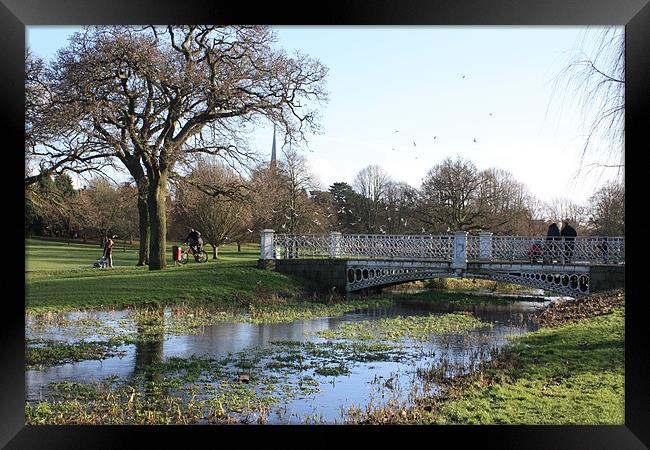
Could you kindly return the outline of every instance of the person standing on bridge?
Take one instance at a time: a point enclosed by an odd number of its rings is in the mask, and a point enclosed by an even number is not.
[[[544,253],[543,262],[548,264],[554,260],[554,256],[558,254],[556,241],[560,240],[560,230],[557,223],[553,222],[548,228],[544,249]]]
[[[564,242],[565,254],[565,263],[570,263],[572,258],[575,244],[575,240],[577,233],[575,229],[569,224],[568,220],[564,220],[563,225],[561,229],[561,236],[564,237],[565,243]]]

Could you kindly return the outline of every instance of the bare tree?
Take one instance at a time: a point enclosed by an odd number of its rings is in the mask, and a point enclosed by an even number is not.
[[[69,236],[76,226],[76,219],[78,215],[77,207],[79,199],[70,177],[66,174],[49,174],[40,178],[35,182],[25,187],[25,223],[26,229],[30,234],[35,233],[46,236]]]
[[[321,220],[314,214],[314,205],[309,198],[309,190],[316,188],[316,182],[305,157],[297,153],[295,149],[290,148],[283,151],[283,157],[280,162],[279,169],[283,182],[281,188],[282,196],[281,201],[282,213],[285,219],[284,223],[288,233],[295,233],[301,230],[305,231],[320,227],[314,227],[322,224]]]
[[[392,181],[387,184],[384,199],[384,205],[381,217],[381,222],[385,225],[380,227],[380,232],[384,232],[390,234],[405,234],[419,231],[415,218],[413,216],[417,201],[417,190],[404,182],[394,182]]]
[[[561,197],[555,197],[545,205],[546,213],[549,221],[554,222],[558,222],[558,226],[560,221],[567,220],[575,227],[578,232],[583,233],[587,230],[587,214],[585,206],[577,203],[567,198]]]
[[[273,229],[279,232],[286,232],[286,221],[282,209],[282,195],[281,188],[284,183],[284,181],[274,166],[270,168],[268,163],[259,166],[252,171],[249,183],[249,196],[247,200],[250,204],[252,213],[250,224],[250,234],[257,233],[263,229]]]
[[[510,235],[519,234],[528,227],[528,223],[531,217],[529,206],[530,195],[524,185],[515,179],[512,174],[504,170],[492,168],[482,172],[486,182],[480,186],[478,197],[478,207],[484,211],[483,225],[485,229],[501,234]]]
[[[375,233],[379,231],[379,224],[378,222],[382,201],[385,197],[387,188],[391,180],[389,176],[384,169],[377,165],[370,165],[358,172],[355,177],[353,183],[354,189],[364,198],[360,206],[362,210],[358,213],[358,220],[362,222],[367,233]]]
[[[625,236],[625,188],[623,184],[614,182],[606,185],[600,189],[589,199],[588,203],[589,223],[592,228],[592,232],[597,235]]]
[[[169,179],[176,165],[188,156],[199,152],[216,155],[231,165],[247,165],[255,158],[241,136],[242,131],[263,117],[284,127],[286,141],[304,142],[308,131],[318,131],[316,111],[307,102],[326,100],[323,85],[327,70],[321,63],[298,53],[293,57],[272,48],[276,37],[267,26],[186,26],[148,27],[117,26],[86,28],[72,37],[68,47],[60,51],[53,67],[52,87],[59,105],[76,111],[85,132],[103,148],[110,149],[131,173],[136,181],[146,179],[146,204],[149,222],[149,268],[153,270],[165,268],[166,220],[166,197]]]
[[[130,243],[133,243],[133,238],[139,234],[138,188],[128,182],[119,185],[116,190],[119,198],[120,206],[116,219],[116,231],[124,241],[128,238]]]
[[[177,213],[181,216],[179,222],[184,224],[188,228],[194,228],[200,231],[205,242],[213,248],[213,260],[218,258],[218,249],[222,244],[234,240],[248,221],[248,204],[241,201],[241,193],[226,195],[222,192],[235,192],[236,188],[243,189],[243,183],[240,177],[231,169],[219,162],[214,160],[201,163],[187,176],[184,183],[179,183],[176,192]]]
[[[577,94],[588,129],[581,153],[581,170],[600,170],[602,175],[606,169],[615,169],[620,177],[624,177],[625,95],[625,32],[623,27],[606,27],[595,32],[589,28],[583,35],[580,48],[556,78],[554,91],[563,87],[565,95]],[[588,155],[601,159],[595,163],[585,164],[585,160]],[[596,42],[591,47],[587,46],[587,42]]]
[[[117,233],[122,228],[123,214],[126,210],[130,199],[128,195],[124,195],[124,191],[120,189],[111,182],[101,177],[95,177],[89,181],[87,185],[79,191],[80,201],[78,213],[82,215],[80,222],[86,232],[101,237]]]
[[[487,181],[485,173],[480,173],[472,162],[458,157],[455,161],[449,158],[430,169],[423,181],[420,192],[419,220],[439,231],[474,230],[484,228],[485,210],[480,207],[480,196],[481,188]]]

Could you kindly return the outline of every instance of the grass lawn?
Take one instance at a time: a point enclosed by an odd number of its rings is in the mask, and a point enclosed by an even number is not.
[[[583,320],[577,323],[545,329],[515,338],[511,350],[516,362],[513,366],[494,370],[492,375],[502,377],[503,381],[484,386],[477,383],[464,392],[460,398],[443,403],[440,410],[441,416],[440,423],[485,424],[604,424],[623,425],[624,419],[624,308],[620,307],[608,314]]]
[[[170,247],[176,243],[168,244],[168,269],[159,271],[149,271],[147,267],[137,267],[137,248],[127,246],[125,253],[119,244],[113,250],[114,269],[87,268],[103,254],[98,245],[71,244],[33,239],[26,239],[26,311],[31,312],[109,307],[116,308],[149,304],[196,303],[207,303],[233,299],[233,295],[251,293],[257,285],[271,292],[294,292],[300,284],[295,279],[273,271],[265,271],[255,268],[260,248],[254,245],[242,246],[242,252],[238,253],[234,244],[220,248],[218,259],[199,264],[191,260],[186,266],[173,266]]]

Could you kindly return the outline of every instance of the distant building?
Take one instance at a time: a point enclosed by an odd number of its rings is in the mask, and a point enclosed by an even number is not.
[[[276,128],[274,124],[274,130],[272,147],[271,160],[270,167],[271,169],[275,169],[277,163],[276,162]]]

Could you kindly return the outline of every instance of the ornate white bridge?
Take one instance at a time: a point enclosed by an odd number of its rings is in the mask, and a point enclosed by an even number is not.
[[[262,230],[260,267],[272,267],[279,271],[300,275],[318,283],[325,289],[335,288],[346,293],[374,287],[388,286],[423,279],[452,277],[488,279],[518,284],[576,297],[596,291],[624,286],[625,240],[621,237],[584,237],[547,239],[543,237],[495,236],[487,232],[472,236],[465,232],[458,232],[453,235],[346,235],[335,232],[328,235],[297,235],[275,234],[273,230]]]

